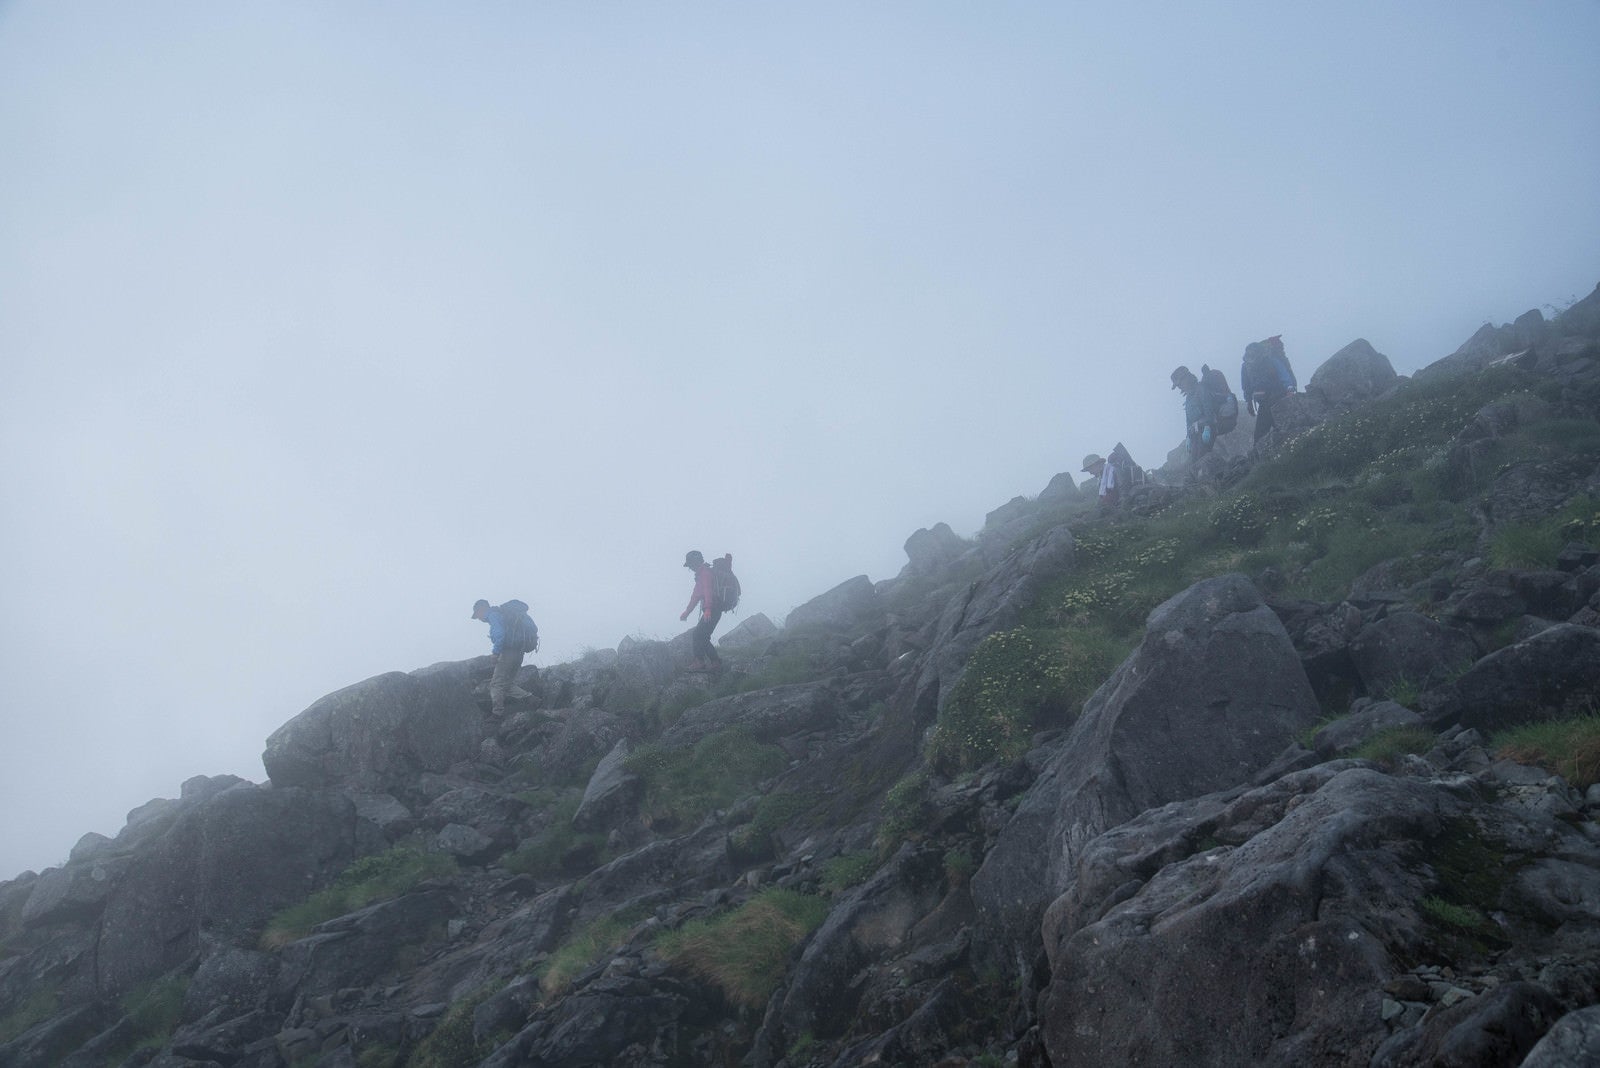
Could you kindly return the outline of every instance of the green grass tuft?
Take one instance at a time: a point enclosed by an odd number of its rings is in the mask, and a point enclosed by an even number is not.
[[[870,851],[840,855],[827,861],[822,865],[821,889],[831,897],[865,881],[877,868],[879,861],[877,855]]]
[[[1403,756],[1425,753],[1433,747],[1437,735],[1421,727],[1391,727],[1377,733],[1351,753],[1352,758],[1370,760],[1386,767],[1394,767]]]
[[[1561,776],[1578,789],[1585,789],[1600,780],[1600,715],[1589,714],[1550,722],[1528,724],[1495,734],[1492,741],[1499,756],[1522,763],[1544,767]]]
[[[782,978],[794,948],[827,917],[828,905],[825,899],[783,888],[767,889],[730,913],[685,924],[678,930],[663,933],[655,942],[656,952],[674,966],[684,968],[713,982],[733,1003],[750,1008],[763,1007]]]

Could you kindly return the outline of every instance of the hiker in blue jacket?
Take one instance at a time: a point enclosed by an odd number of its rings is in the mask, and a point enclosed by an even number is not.
[[[487,622],[495,665],[489,687],[492,715],[504,716],[507,699],[523,701],[533,695],[515,683],[526,654],[538,649],[538,630],[528,613],[528,605],[518,600],[511,600],[499,606],[494,606],[484,599],[478,599],[473,606],[472,618]]]
[[[1215,442],[1217,431],[1217,415],[1215,402],[1208,391],[1201,388],[1200,380],[1185,366],[1180,366],[1171,373],[1172,388],[1181,390],[1183,397],[1187,444],[1191,462],[1197,461],[1210,452]]]
[[[1297,381],[1287,358],[1280,334],[1264,340],[1250,343],[1245,349],[1240,376],[1240,386],[1245,398],[1247,411],[1256,416],[1253,441],[1258,441],[1276,425],[1273,414],[1273,405],[1297,391]]]

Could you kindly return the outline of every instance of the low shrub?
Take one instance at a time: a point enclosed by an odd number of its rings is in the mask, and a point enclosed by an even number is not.
[[[865,881],[876,869],[879,861],[875,853],[867,851],[841,855],[823,863],[820,887],[824,893],[833,896]]]
[[[1547,768],[1582,790],[1600,780],[1600,715],[1590,714],[1549,722],[1529,724],[1498,733],[1492,738],[1497,754],[1504,758]]]
[[[735,829],[729,836],[729,844],[735,855],[747,863],[768,858],[773,854],[772,836],[787,825],[809,806],[809,799],[801,795],[789,793],[772,793],[760,799],[751,821]]]
[[[996,760],[1015,759],[1028,749],[1033,732],[1041,726],[1069,724],[1086,696],[1106,677],[1114,663],[1111,643],[1092,631],[1076,632],[1021,628],[992,634],[979,643],[943,709],[928,742],[927,756],[936,766],[948,770],[969,770]]]
[[[1440,897],[1430,896],[1423,899],[1419,906],[1424,915],[1441,924],[1470,931],[1476,931],[1484,925],[1485,919],[1476,909],[1452,903]]]
[[[283,910],[269,921],[260,939],[262,949],[274,950],[306,936],[318,924],[375,903],[404,895],[426,879],[454,874],[457,868],[452,857],[412,847],[401,846],[355,861],[328,887],[311,895],[306,901]]]
[[[774,888],[764,891],[729,913],[685,924],[677,930],[663,933],[655,942],[655,952],[674,966],[682,967],[713,982],[733,1003],[752,1009],[764,1006],[781,980],[793,950],[827,916],[828,904],[823,898],[784,888]]]
[[[880,851],[885,854],[891,852],[900,842],[913,834],[923,823],[925,801],[924,797],[928,783],[927,771],[916,771],[905,776],[886,792],[882,806],[877,838]]]

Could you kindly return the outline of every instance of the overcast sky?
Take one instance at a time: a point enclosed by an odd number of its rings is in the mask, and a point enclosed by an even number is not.
[[[908,534],[942,520],[970,536],[988,511],[1121,440],[1151,467],[1182,437],[1171,367],[1211,361],[1234,378],[1245,342],[1280,332],[1302,379],[1346,342],[1365,336],[1405,374],[1451,351],[1482,323],[1587,294],[1600,279],[1600,3],[1097,4],[1035,3],[39,3],[0,1],[0,808],[0,877],[61,862],[82,832],[117,833],[128,810],[200,773],[262,779],[263,739],[323,694],[373,675],[487,652],[472,600],[526,599],[545,634],[544,665],[635,635],[672,637],[690,589],[683,552],[734,553],[750,612],[776,617],[846,578],[897,574]]]

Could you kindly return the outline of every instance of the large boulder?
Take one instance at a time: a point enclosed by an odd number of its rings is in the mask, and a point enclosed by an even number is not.
[[[1398,376],[1388,358],[1374,349],[1365,339],[1357,339],[1334,354],[1315,371],[1306,387],[1306,392],[1317,398],[1331,411],[1348,410],[1375,399],[1397,384]]]
[[[833,686],[827,682],[812,682],[769,688],[717,699],[689,709],[661,736],[660,745],[669,748],[690,746],[719,731],[734,727],[746,728],[760,742],[774,742],[783,737],[831,726],[839,716],[840,702]]]
[[[1319,707],[1284,627],[1247,578],[1236,574],[1202,581],[1158,606],[1150,615],[1142,644],[1094,694],[1004,829],[971,882],[983,940],[978,950],[1003,965],[1026,972],[1038,944],[1039,921],[1047,906],[1069,887],[1081,849],[1095,836],[1151,807],[1243,783],[1265,766],[1319,716]]]
[[[368,792],[408,796],[421,772],[445,772],[454,763],[476,757],[485,735],[485,718],[463,681],[453,675],[391,672],[353,685],[323,697],[269,736],[262,761],[274,785],[318,787],[345,786]]]
[[[790,611],[785,620],[785,628],[791,631],[810,627],[824,627],[832,629],[847,629],[882,611],[874,584],[866,575],[859,575],[846,581]]]
[[[1454,681],[1421,695],[1421,712],[1431,725],[1440,728],[1457,724],[1492,731],[1521,724],[1561,718],[1587,708],[1600,688],[1600,630],[1563,622],[1482,658]]]
[[[907,573],[915,575],[927,574],[942,568],[962,554],[968,546],[946,523],[940,522],[929,528],[920,528],[905,541],[904,548],[908,558]]]
[[[1420,690],[1440,684],[1459,674],[1477,659],[1477,648],[1470,635],[1413,611],[1393,612],[1361,629],[1350,644],[1350,656],[1367,693],[1389,696],[1400,684],[1411,684]]]
[[[113,997],[181,963],[197,950],[201,931],[222,940],[248,940],[271,915],[327,884],[356,858],[386,845],[376,826],[358,819],[352,802],[337,794],[293,788],[276,789],[244,784],[187,808],[164,834],[139,849],[105,905],[100,922],[96,968],[102,992]]]
[[[769,642],[778,637],[780,630],[764,613],[758,613],[741,621],[717,641],[718,645],[725,649],[751,648]]]
[[[625,766],[631,750],[626,739],[621,739],[599,763],[587,784],[579,806],[572,819],[573,827],[580,831],[592,831],[605,828],[621,817],[631,814],[643,790],[642,780]]]

